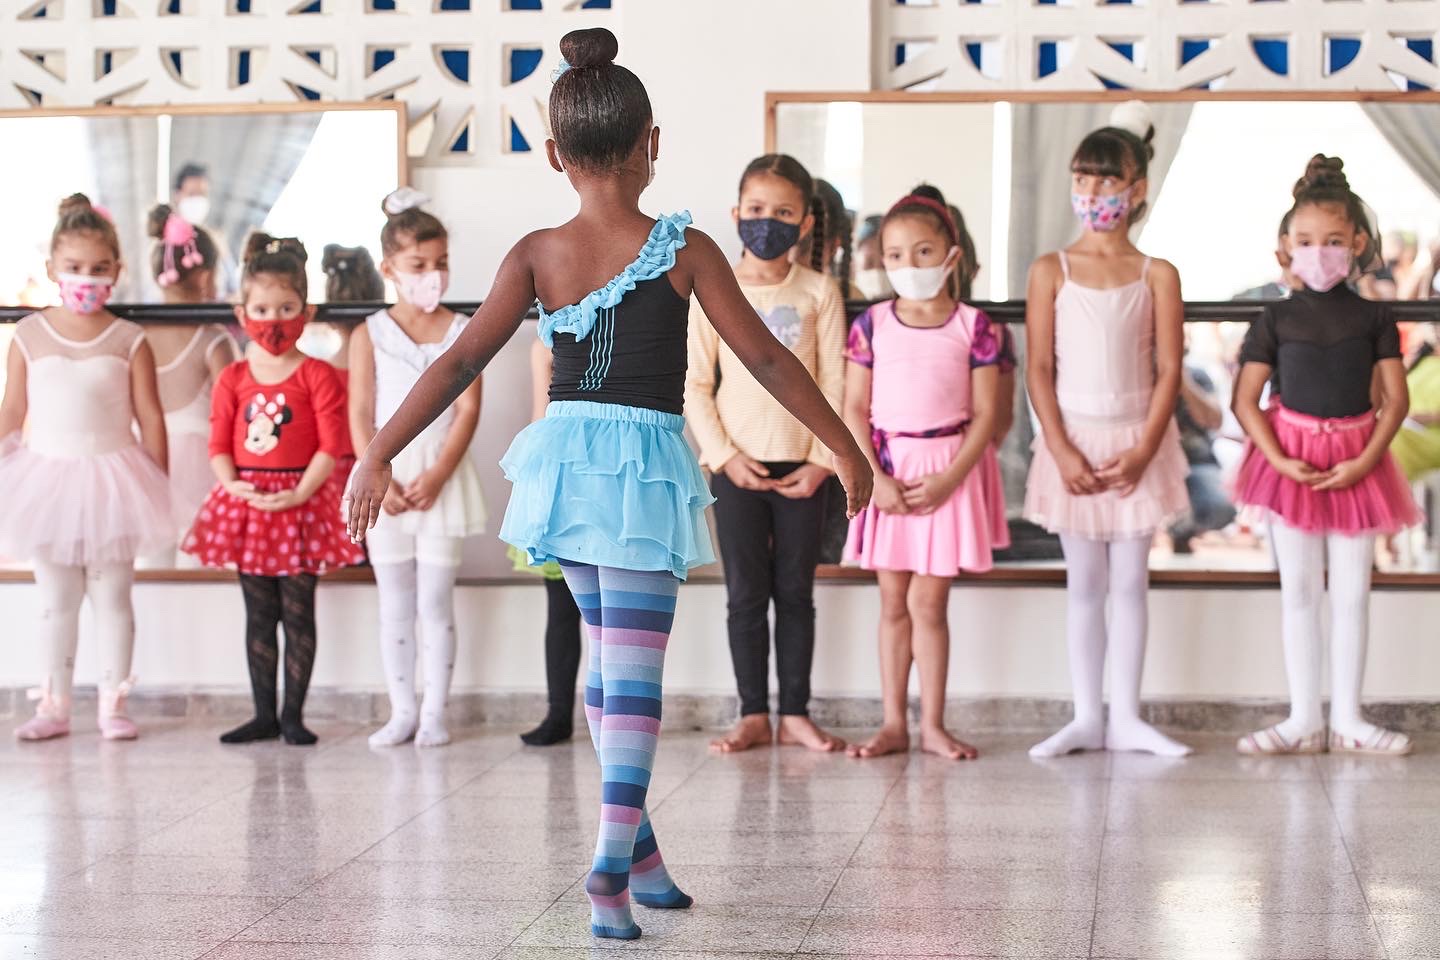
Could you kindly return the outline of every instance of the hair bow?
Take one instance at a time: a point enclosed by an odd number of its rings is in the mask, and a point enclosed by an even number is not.
[[[390,216],[397,216],[407,210],[423,206],[430,202],[430,198],[422,192],[412,187],[403,186],[393,192],[386,197],[383,206],[385,213]]]

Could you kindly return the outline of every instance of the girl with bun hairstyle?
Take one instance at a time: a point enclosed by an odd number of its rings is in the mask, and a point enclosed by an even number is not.
[[[1027,386],[1040,427],[1027,484],[1025,515],[1061,538],[1067,573],[1067,644],[1075,706],[1073,722],[1031,750],[1032,757],[1054,757],[1081,750],[1110,749],[1179,757],[1192,752],[1140,718],[1140,690],[1147,637],[1148,555],[1155,531],[1188,509],[1187,466],[1174,417],[1181,377],[1183,308],[1178,271],[1169,263],[1146,256],[1131,243],[1130,229],[1144,216],[1153,127],[1142,104],[1125,104],[1112,113],[1113,123],[1086,136],[1071,159],[1072,205],[1083,235],[1067,249],[1041,257],[1030,269],[1027,299]],[[1108,721],[1102,705],[1106,657],[1111,667],[1111,700]]]
[[[1241,738],[1237,749],[1246,754],[1304,754],[1324,751],[1402,755],[1411,752],[1410,738],[1365,721],[1360,705],[1368,636],[1368,599],[1376,535],[1393,533],[1420,520],[1410,492],[1388,449],[1407,415],[1409,401],[1397,327],[1388,305],[1362,299],[1348,284],[1380,257],[1363,203],[1350,188],[1340,158],[1316,155],[1295,187],[1283,243],[1291,275],[1301,284],[1289,299],[1269,304],[1244,341],[1232,408],[1251,441],[1237,479],[1236,501],[1268,517],[1281,581],[1283,645],[1291,699],[1290,716],[1281,723]],[[1321,706],[1321,615],[1327,564],[1331,620],[1331,702],[1328,738]],[[1274,374],[1278,396],[1262,411],[1261,394]]]
[[[653,218],[640,210],[641,195],[653,178],[661,140],[646,90],[635,74],[613,62],[619,45],[609,30],[594,28],[567,33],[549,105],[553,137],[546,145],[550,163],[580,195],[580,210],[570,222],[524,236],[503,260],[491,292],[455,344],[429,367],[393,417],[377,433],[354,470],[349,509],[350,534],[361,538],[382,513],[395,457],[470,386],[539,300],[539,336],[554,352],[547,416],[523,430],[500,462],[514,489],[501,531],[502,540],[526,550],[532,565],[557,560],[581,609],[591,643],[585,710],[602,769],[601,827],[587,886],[596,938],[639,938],[630,903],[671,910],[691,906],[666,871],[645,807],[659,733],[663,663],[679,586],[691,569],[714,560],[703,512],[712,501],[701,470],[682,434],[689,302],[692,293],[717,331],[755,378],[831,450],[853,512],[869,499],[870,471],[849,433],[799,359],[774,338],[739,288],[725,256],[710,237],[691,229],[687,212]]]
[[[46,740],[70,733],[71,697],[82,600],[90,600],[101,659],[98,718],[100,735],[111,740],[135,739],[138,730],[126,714],[125,701],[133,681],[134,618],[131,595],[136,557],[173,546],[176,534],[166,470],[167,440],[152,351],[138,325],[117,318],[105,308],[121,269],[121,254],[114,224],[79,193],[61,203],[47,263],[49,278],[59,286],[61,304],[27,316],[17,324],[7,360],[7,381],[0,409],[0,486],[6,493],[0,504],[0,554],[32,560],[48,671],[34,695],[39,701],[34,717],[15,729],[20,740]]]
[[[347,538],[339,514],[340,485],[335,476],[336,460],[349,449],[344,390],[333,366],[300,353],[296,345],[315,308],[307,305],[306,251],[299,241],[256,233],[247,241],[242,270],[241,301],[234,311],[256,348],[222,372],[212,391],[210,457],[217,484],[203,504],[182,547],[208,566],[236,568],[246,608],[246,651],[256,715],[251,720],[220,737],[225,744],[280,738],[293,745],[313,745],[318,738],[303,723],[303,709],[316,653],[314,604],[317,576],[364,560],[363,552]],[[283,704],[277,709],[278,626],[285,627]]]
[[[391,705],[391,720],[369,738],[371,746],[388,747],[414,740],[416,747],[437,747],[450,742],[444,715],[456,654],[454,587],[465,538],[484,532],[486,513],[480,477],[468,453],[480,415],[481,382],[478,377],[452,404],[394,459],[394,479],[382,504],[382,514],[367,540],[378,591],[380,649]],[[353,334],[350,344],[349,420],[354,449],[363,450],[373,438],[378,424],[388,420],[422,375],[461,335],[468,319],[440,304],[449,282],[448,234],[443,224],[423,207],[428,197],[404,187],[384,200],[387,221],[381,233],[382,271],[396,284],[398,302],[371,315]],[[424,681],[423,710],[415,697],[417,630]]]

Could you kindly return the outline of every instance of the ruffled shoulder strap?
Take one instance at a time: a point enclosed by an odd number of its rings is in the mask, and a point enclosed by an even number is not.
[[[640,282],[651,280],[666,274],[675,264],[677,251],[686,245],[684,232],[693,220],[687,210],[658,218],[646,243],[635,260],[605,286],[587,295],[579,302],[548,313],[541,307],[538,328],[539,339],[548,347],[552,347],[555,333],[571,333],[580,341],[588,336],[594,326],[598,312],[615,306]]]

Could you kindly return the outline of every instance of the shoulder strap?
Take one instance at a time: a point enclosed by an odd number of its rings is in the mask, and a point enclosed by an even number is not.
[[[1062,270],[1062,278],[1067,281],[1070,279],[1070,273],[1067,254],[1064,250],[1059,250],[1057,254]]]
[[[1148,273],[1152,260],[1151,256],[1146,256],[1143,262],[1141,276],[1140,278],[1142,281],[1148,279]]]

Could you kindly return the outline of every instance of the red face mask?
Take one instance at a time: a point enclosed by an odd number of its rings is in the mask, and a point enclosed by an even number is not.
[[[259,320],[246,316],[243,322],[243,329],[250,338],[272,355],[280,356],[292,349],[301,337],[307,322],[306,317],[302,314],[293,318],[272,320]]]

